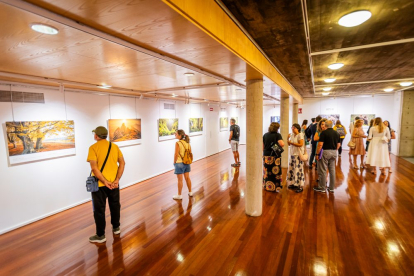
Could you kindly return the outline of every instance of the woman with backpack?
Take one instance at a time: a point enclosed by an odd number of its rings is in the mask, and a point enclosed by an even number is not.
[[[337,131],[340,136],[340,148],[338,150],[338,156],[341,157],[342,149],[342,144],[345,137],[347,135],[346,128],[342,125],[341,124],[340,120],[337,120],[335,126],[332,128],[336,131]]]
[[[192,162],[192,156],[190,143],[190,139],[188,135],[186,135],[184,131],[180,129],[175,134],[175,138],[179,140],[175,143],[174,165],[175,169],[174,174],[178,175],[177,176],[178,184],[178,195],[174,195],[172,199],[178,200],[182,200],[183,177],[185,179],[188,189],[188,194],[191,198],[193,196],[190,177],[189,176],[191,169],[190,165]]]

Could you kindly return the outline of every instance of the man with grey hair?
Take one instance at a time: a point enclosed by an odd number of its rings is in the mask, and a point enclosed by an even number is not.
[[[333,128],[333,123],[330,119],[325,122],[326,129],[320,135],[319,142],[316,151],[316,159],[319,161],[317,166],[321,168],[318,170],[319,176],[319,181],[318,186],[313,189],[317,192],[326,193],[326,174],[328,168],[330,177],[329,184],[329,192],[334,194],[335,182],[335,168],[337,155],[337,151],[340,146],[340,135]]]

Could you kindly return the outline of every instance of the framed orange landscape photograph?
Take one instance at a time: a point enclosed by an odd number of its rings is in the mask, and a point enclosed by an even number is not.
[[[141,143],[141,119],[108,119],[108,124],[109,140],[115,143],[119,146],[125,146],[130,145],[137,144]]]

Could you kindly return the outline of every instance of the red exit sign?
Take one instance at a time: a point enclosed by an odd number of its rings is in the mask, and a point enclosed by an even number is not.
[[[298,114],[302,114],[302,108],[298,108]]]
[[[213,111],[213,109],[214,108],[210,107],[210,111]]]

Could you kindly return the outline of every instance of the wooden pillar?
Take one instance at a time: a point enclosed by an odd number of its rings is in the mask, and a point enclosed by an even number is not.
[[[298,121],[298,103],[293,103],[292,117],[292,121],[293,125],[295,123],[297,123],[301,125]]]
[[[290,98],[286,97],[285,98],[281,98],[280,103],[280,122],[281,127],[280,128],[280,132],[285,143],[285,147],[284,148],[285,150],[282,156],[282,160],[281,165],[282,168],[287,168],[288,166],[289,153],[287,141],[288,134],[290,133],[289,116],[289,110],[290,106],[289,103],[289,99]]]
[[[263,144],[263,76],[248,65],[246,65],[246,184],[245,211],[248,216],[260,216],[262,213],[262,184],[263,170],[262,166]]]

